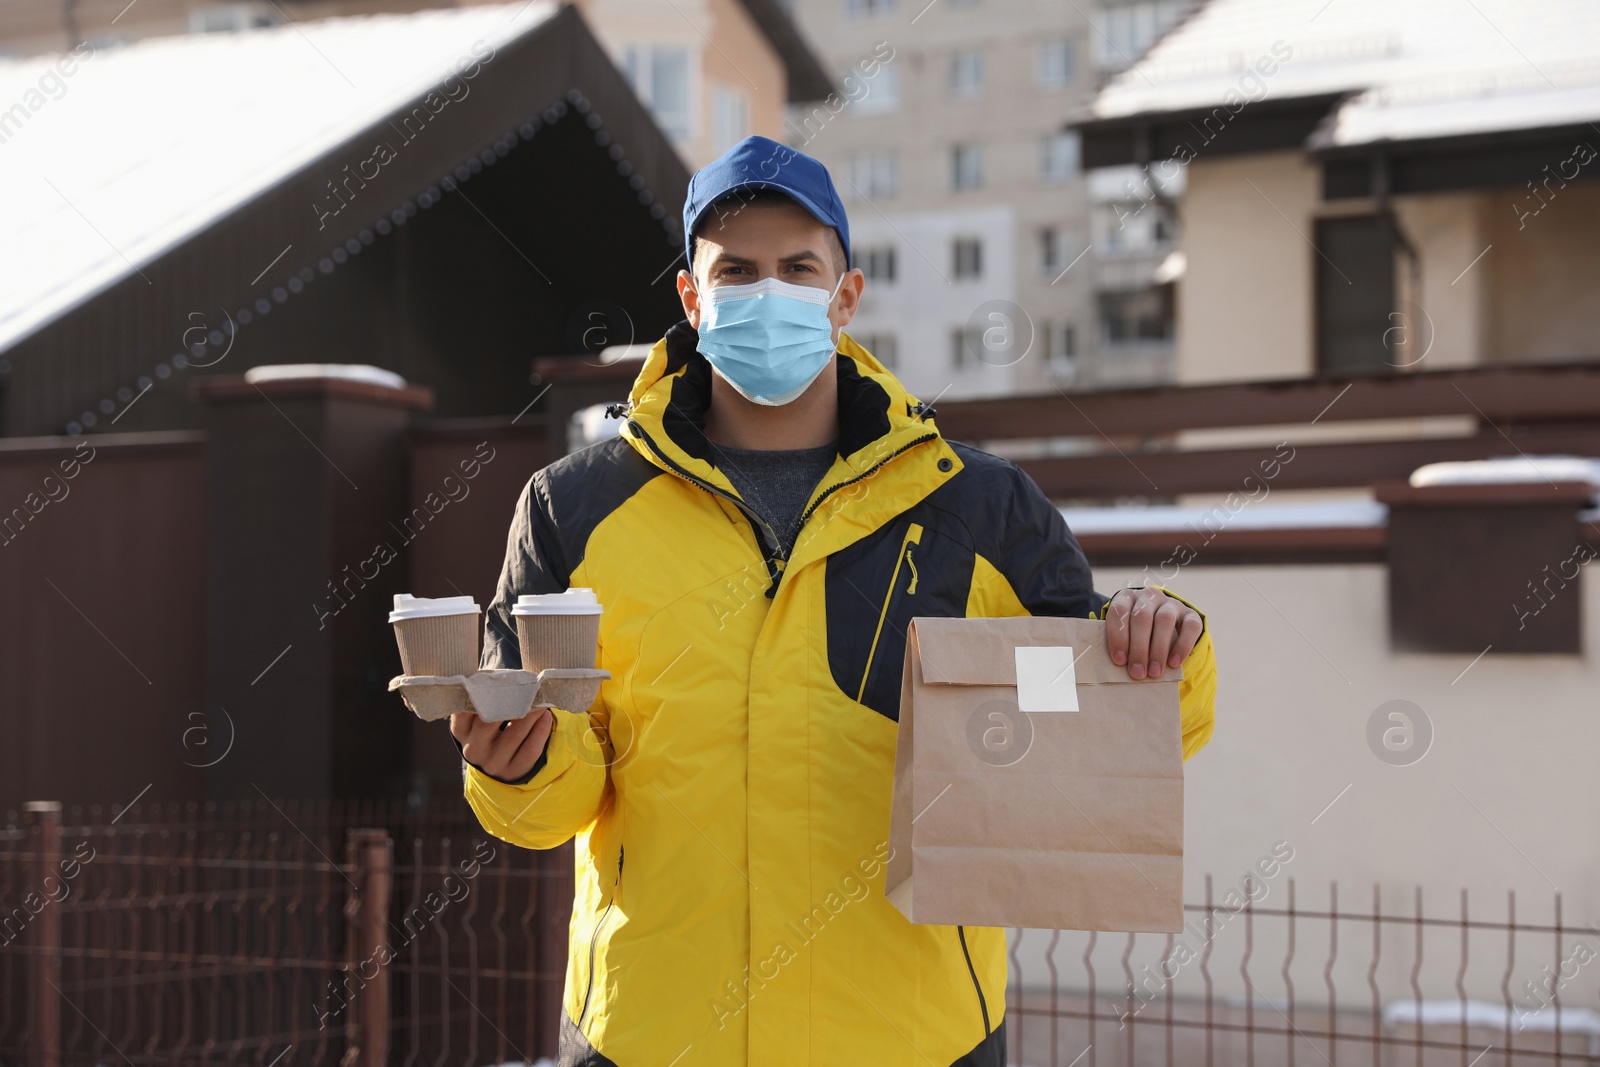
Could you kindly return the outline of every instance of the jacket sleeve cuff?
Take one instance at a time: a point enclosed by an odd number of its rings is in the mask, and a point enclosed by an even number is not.
[[[546,849],[561,845],[596,819],[609,787],[609,746],[599,742],[600,735],[589,714],[552,709],[554,720],[543,766],[522,784],[501,782],[468,765],[463,778],[463,794],[486,831],[501,839],[527,848]]]
[[[1195,611],[1202,621],[1202,627],[1201,638],[1207,633],[1208,623],[1204,612],[1192,603],[1163,586],[1157,585],[1152,587],[1159,589],[1169,597],[1181,603]],[[1199,647],[1199,638],[1197,638],[1196,647]]]

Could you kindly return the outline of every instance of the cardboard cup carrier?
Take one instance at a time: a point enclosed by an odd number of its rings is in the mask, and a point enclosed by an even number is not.
[[[511,610],[516,621],[523,670],[536,672],[551,669],[575,669],[592,670],[596,665],[601,607],[592,589],[578,587],[561,593],[520,595]]]
[[[404,673],[390,680],[389,689],[398,692],[408,707],[424,721],[439,720],[461,712],[472,712],[487,722],[502,722],[522,717],[536,707],[557,707],[575,712],[590,708],[609,672],[595,668],[601,607],[592,590],[579,588],[557,594],[521,596],[511,612],[517,620],[523,668],[479,670],[478,638],[480,609],[470,596],[431,599],[396,594],[390,620],[396,631]]]

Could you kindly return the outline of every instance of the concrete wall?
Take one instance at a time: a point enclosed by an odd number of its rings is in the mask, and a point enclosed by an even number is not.
[[[1184,383],[1305,376],[1314,370],[1313,304],[1315,251],[1310,245],[1310,222],[1320,200],[1320,175],[1298,152],[1287,152],[1197,160],[1188,166],[1188,184],[1181,207],[1182,244],[1188,264],[1179,288],[1177,319],[1177,379]]]
[[[1485,194],[1475,193],[1395,198],[1394,207],[1402,231],[1417,249],[1421,269],[1414,275],[1411,261],[1403,255],[1396,260],[1397,297],[1395,326],[1415,332],[1403,343],[1412,349],[1394,357],[1396,364],[1413,364],[1420,370],[1477,365],[1490,360],[1496,272],[1489,255],[1472,263],[1492,240]]]

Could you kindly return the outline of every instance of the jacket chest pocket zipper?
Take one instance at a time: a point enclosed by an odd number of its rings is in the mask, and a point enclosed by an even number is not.
[[[620,880],[623,864],[623,851],[620,846],[616,880],[611,898],[604,909],[592,935],[589,947],[589,962],[588,977],[582,1006],[577,1024],[580,1031],[586,1018],[594,983],[594,964],[598,940],[607,922],[615,904],[616,887],[620,885]]]
[[[920,524],[911,524],[899,549],[889,585],[883,601],[856,699],[858,703],[862,702],[874,663],[876,651],[889,613],[900,585],[902,568],[910,574],[905,590],[906,595],[915,595],[918,582],[918,576],[912,554],[912,547],[919,544],[923,528]]]

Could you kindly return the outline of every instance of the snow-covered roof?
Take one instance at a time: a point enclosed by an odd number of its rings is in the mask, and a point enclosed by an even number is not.
[[[1239,99],[1278,100],[1352,92],[1311,139],[1312,148],[1564,125],[1600,119],[1600,4],[1582,0],[1210,0],[1156,43],[1135,65],[1113,78],[1092,104],[1096,119],[1216,107],[1232,89]]]
[[[0,350],[160,256],[407,103],[452,78],[444,92],[459,94],[484,58],[552,17],[558,9],[550,0],[323,20],[252,31],[157,38],[101,50],[59,66],[55,55],[0,62],[0,202],[9,205],[0,218]]]

